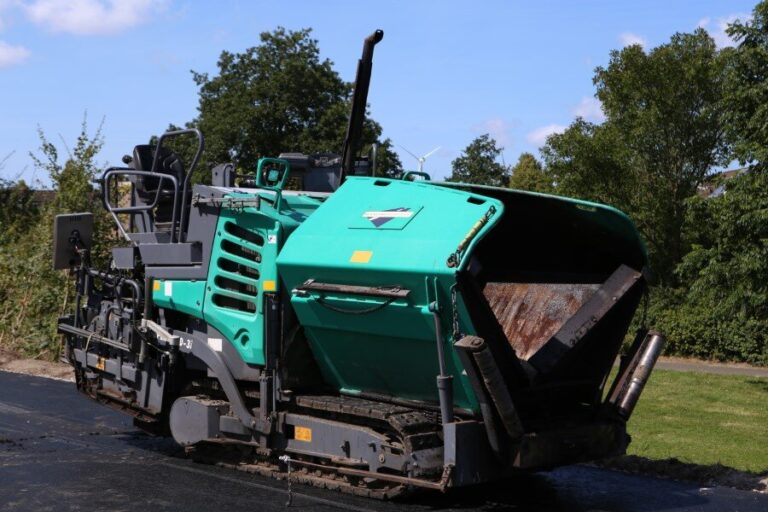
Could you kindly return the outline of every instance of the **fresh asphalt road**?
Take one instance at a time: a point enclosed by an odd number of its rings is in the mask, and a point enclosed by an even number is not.
[[[130,419],[80,396],[71,383],[9,373],[0,372],[0,511],[65,511],[69,510],[142,511],[168,510],[189,511],[285,511],[287,483],[212,466],[196,464],[186,459],[171,440],[147,436],[133,428]],[[445,510],[478,511],[719,511],[765,512],[768,508],[768,495],[722,488],[701,488],[694,484],[630,475],[591,467],[573,466],[550,472],[520,477],[502,484],[442,495],[428,493],[415,496],[404,502],[378,502],[294,484],[293,509],[398,512]]]

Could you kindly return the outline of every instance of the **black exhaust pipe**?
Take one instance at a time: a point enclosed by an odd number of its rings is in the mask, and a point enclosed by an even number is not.
[[[342,153],[342,164],[339,185],[343,183],[347,174],[354,173],[355,156],[359,150],[371,75],[374,46],[383,39],[383,30],[377,30],[365,39],[362,55],[358,65],[352,99],[352,107]]]

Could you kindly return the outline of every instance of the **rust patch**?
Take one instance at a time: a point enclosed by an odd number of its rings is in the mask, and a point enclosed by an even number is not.
[[[508,283],[488,282],[485,287],[483,293],[506,336],[519,358],[526,360],[539,350],[561,327],[595,292],[599,288],[599,284]]]

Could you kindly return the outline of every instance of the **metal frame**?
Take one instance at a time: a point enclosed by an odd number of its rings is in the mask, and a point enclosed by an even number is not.
[[[204,148],[204,138],[199,129],[183,129],[163,133],[159,138],[155,148],[151,167],[149,171],[141,170],[128,167],[111,167],[104,172],[101,179],[102,187],[102,200],[105,207],[111,214],[121,233],[125,239],[137,245],[125,230],[116,214],[127,213],[131,215],[142,212],[149,212],[157,206],[160,200],[162,180],[167,180],[173,184],[173,208],[171,224],[170,243],[185,242],[189,216],[187,210],[187,192],[190,180]],[[161,179],[151,205],[136,205],[128,207],[114,207],[109,200],[109,180],[115,176],[140,176],[151,177]],[[196,136],[198,140],[198,146],[192,161],[188,168],[183,170],[183,178],[181,184],[176,176],[157,172],[160,153],[163,143],[166,139],[191,134]],[[181,209],[178,209],[178,197],[181,193]],[[136,185],[132,184],[132,195]],[[177,224],[177,211],[180,215]]]
[[[126,240],[131,241],[135,245],[139,245],[129,236],[116,214],[127,213],[132,214],[150,211],[158,205],[160,199],[161,187],[158,187],[155,197],[152,203],[148,205],[141,205],[126,207],[114,207],[109,200],[109,180],[114,176],[142,176],[160,178],[158,179],[170,181],[174,186],[174,192],[171,234],[171,243],[179,242],[175,236],[176,227],[177,199],[179,187],[177,178],[168,174],[137,170],[130,168],[108,168],[102,176],[103,187],[102,192],[102,199],[105,207],[112,216],[119,229]],[[181,225],[179,224],[179,231],[181,231]]]

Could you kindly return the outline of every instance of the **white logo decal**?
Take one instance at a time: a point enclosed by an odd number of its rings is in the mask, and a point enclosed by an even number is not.
[[[377,228],[394,218],[408,218],[412,217],[414,213],[408,208],[401,207],[393,209],[380,211],[367,211],[363,213],[363,217],[371,221]]]

